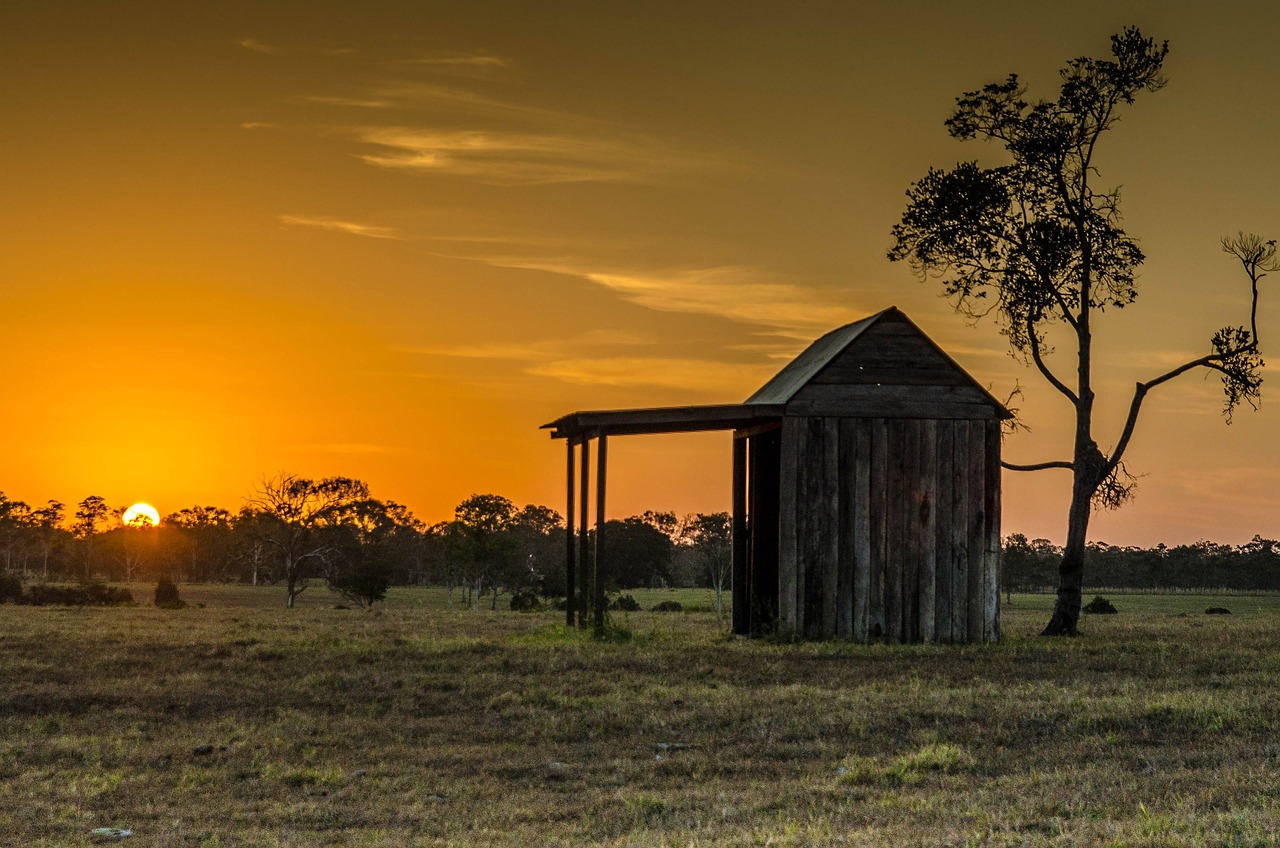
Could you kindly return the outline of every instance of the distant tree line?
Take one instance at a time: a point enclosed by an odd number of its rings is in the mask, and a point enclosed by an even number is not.
[[[1163,544],[1150,548],[1110,545],[1103,541],[1087,544],[1085,552],[1087,572],[1094,587],[1125,589],[1221,589],[1245,591],[1280,591],[1280,542],[1255,535],[1250,542],[1236,546],[1207,541],[1169,547]],[[1059,566],[1063,553],[1061,548],[1044,539],[1028,539],[1024,534],[1012,534],[1004,540],[1002,566],[1004,587],[1007,591],[1024,592],[1051,591],[1057,584]]]
[[[563,517],[550,507],[531,504],[520,507],[501,495],[476,494],[459,503],[452,519],[427,526],[400,503],[374,498],[364,481],[340,477],[314,479],[284,473],[261,482],[238,511],[198,505],[170,513],[154,525],[145,517],[123,522],[124,508],[113,509],[99,496],[89,496],[72,508],[52,500],[38,507],[0,495],[0,575],[26,583],[91,582],[230,582],[281,585],[288,607],[313,584],[320,583],[363,605],[382,600],[389,586],[430,584],[446,587],[450,606],[497,609],[500,599],[522,592],[553,599],[567,595],[564,571],[566,532]],[[714,588],[720,605],[730,577],[730,519],[726,512],[678,517],[672,512],[648,512],[605,524],[606,590],[675,586]]]

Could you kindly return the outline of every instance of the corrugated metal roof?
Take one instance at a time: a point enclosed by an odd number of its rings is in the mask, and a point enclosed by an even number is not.
[[[871,316],[831,331],[814,342],[744,402],[748,404],[785,404],[829,363],[849,346],[864,331],[887,313],[898,310],[894,306]]]

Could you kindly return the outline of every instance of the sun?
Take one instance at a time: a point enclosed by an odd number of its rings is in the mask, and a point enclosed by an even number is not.
[[[155,526],[159,524],[160,516],[156,509],[147,503],[140,502],[134,504],[126,509],[121,518],[122,523],[126,525],[145,526]]]

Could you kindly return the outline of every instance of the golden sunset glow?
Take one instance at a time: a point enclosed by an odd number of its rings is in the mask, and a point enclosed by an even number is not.
[[[159,525],[160,516],[157,510],[149,504],[140,502],[128,507],[121,516],[121,523],[125,525],[154,526]]]
[[[354,2],[166,5],[144,0],[74,5],[51,1],[0,12],[6,154],[0,161],[0,337],[0,491],[32,503],[100,495],[116,509],[143,491],[168,511],[205,503],[236,510],[265,475],[354,476],[431,524],[476,491],[564,510],[563,448],[538,427],[572,410],[740,402],[826,330],[895,304],[1001,400],[1021,384],[1017,406],[1030,429],[1004,443],[1010,462],[1069,459],[1070,411],[986,320],[971,326],[909,269],[885,260],[907,187],[929,169],[996,152],[950,139],[942,125],[958,95],[1018,71],[1035,95],[1050,94],[1065,58],[1105,53],[1108,34],[1131,22],[1170,44],[1167,87],[1128,111],[1097,162],[1103,183],[1123,186],[1124,225],[1147,253],[1136,304],[1101,316],[1095,329],[1098,441],[1116,441],[1134,383],[1205,350],[1215,328],[1247,321],[1248,289],[1217,240],[1240,229],[1279,237],[1277,144],[1280,19],[1269,6],[1090,2],[1067,4],[647,4],[643,11],[606,4]],[[1143,478],[1134,504],[1093,522],[1093,537],[1122,545],[1280,536],[1280,438],[1268,379],[1263,409],[1223,426],[1216,381],[1185,378],[1152,394],[1126,461]],[[717,511],[730,506],[730,438],[726,435],[625,438],[610,447],[609,513]],[[1066,472],[1005,476],[1004,530],[1062,541],[1069,484]],[[1264,357],[1280,358],[1280,298],[1264,290],[1258,316]]]

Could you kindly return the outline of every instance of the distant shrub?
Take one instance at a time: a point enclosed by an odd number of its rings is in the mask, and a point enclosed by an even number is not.
[[[540,599],[536,593],[530,590],[522,590],[514,593],[510,600],[510,610],[518,612],[538,612],[543,611],[544,607]]]
[[[161,577],[158,581],[154,593],[154,605],[159,608],[175,610],[185,608],[188,604],[180,598],[179,591],[175,583],[167,577]]]
[[[1222,607],[1210,607],[1205,610],[1205,615],[1229,615],[1232,613],[1229,609]]]
[[[366,556],[363,560],[345,565],[338,573],[329,580],[329,589],[340,594],[349,601],[366,608],[371,607],[377,602],[384,601],[390,585],[390,575],[385,562],[377,556]]]
[[[1109,601],[1101,596],[1096,596],[1091,602],[1083,607],[1084,612],[1095,614],[1116,614],[1119,610]]]
[[[683,612],[683,606],[679,601],[673,600],[664,600],[653,606],[651,610],[655,612]]]
[[[77,586],[57,586],[46,584],[39,584],[28,587],[22,598],[21,603],[38,606],[51,605],[82,606],[113,606],[130,605],[136,602],[128,589],[107,586],[100,583],[87,583]]]
[[[7,602],[20,603],[23,595],[23,590],[21,580],[14,575],[0,575],[0,604]]]
[[[630,593],[620,595],[612,600],[608,605],[608,609],[614,611],[637,611],[641,610],[641,606]]]

